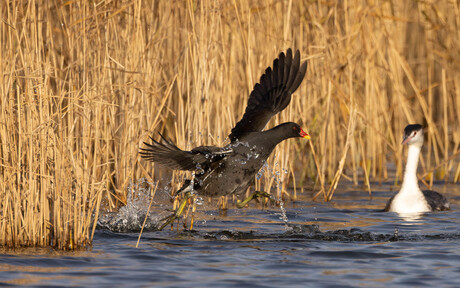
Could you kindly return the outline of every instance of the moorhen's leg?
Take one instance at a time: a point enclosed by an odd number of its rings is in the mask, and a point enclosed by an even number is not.
[[[249,197],[242,201],[238,200],[236,206],[240,209],[247,205],[251,200],[259,198],[265,198],[269,199],[274,205],[275,201],[273,197],[273,196],[266,192],[262,191],[256,191],[249,196]]]
[[[164,223],[160,226],[159,231],[163,230],[166,226],[172,223],[181,216],[186,206],[188,199],[192,196],[190,192],[186,192],[183,199],[181,201],[178,208],[176,210],[173,214],[161,219],[160,222],[160,223],[164,221]]]

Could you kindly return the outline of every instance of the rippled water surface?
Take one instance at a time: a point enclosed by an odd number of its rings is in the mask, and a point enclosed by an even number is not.
[[[460,287],[460,281],[460,204],[460,185],[435,185],[434,189],[445,194],[452,203],[452,211],[426,214],[418,219],[404,219],[395,214],[378,212],[393,193],[389,184],[380,186],[374,185],[372,201],[364,189],[353,187],[343,187],[337,191],[332,203],[310,202],[311,195],[306,194],[299,196],[299,201],[285,203],[288,222],[287,227],[281,219],[280,209],[275,207],[262,210],[255,205],[250,208],[238,210],[231,207],[224,215],[211,205],[200,206],[193,231],[189,232],[166,229],[160,232],[144,232],[140,241],[139,248],[135,248],[139,234],[135,232],[115,232],[101,228],[97,230],[92,248],[86,251],[59,252],[48,249],[36,249],[0,250],[0,285],[65,286],[86,286],[147,287],[152,286],[175,287],[346,287],[395,287],[402,286],[425,287]],[[109,221],[102,226],[120,231],[139,219],[130,218],[135,211],[129,211],[111,217],[125,218],[116,225]],[[156,203],[153,211],[157,218],[168,205],[161,206]]]

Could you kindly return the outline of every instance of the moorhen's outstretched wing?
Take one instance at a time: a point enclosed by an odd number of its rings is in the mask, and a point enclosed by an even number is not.
[[[140,148],[140,154],[142,158],[165,166],[174,170],[197,170],[204,169],[212,163],[221,159],[231,152],[232,150],[211,146],[203,146],[197,147],[190,151],[184,151],[179,148],[170,140],[159,133],[162,138],[161,143],[155,140],[151,136],[152,143],[143,142],[147,146],[144,148]]]
[[[241,140],[247,134],[251,132],[257,132],[262,131],[270,119],[285,108],[290,103],[291,95],[299,86],[305,75],[307,67],[307,61],[300,65],[300,51],[296,51],[294,57],[292,57],[292,50],[288,48],[286,55],[282,52],[279,56],[273,63],[273,70],[269,66],[261,77],[259,83],[255,84],[254,88],[249,97],[247,107],[241,120],[233,128],[229,137],[233,143],[237,139]]]

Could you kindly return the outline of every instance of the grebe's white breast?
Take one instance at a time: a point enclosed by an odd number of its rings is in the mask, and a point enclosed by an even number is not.
[[[423,194],[417,186],[418,192],[407,191],[409,192],[401,191],[396,195],[391,200],[388,211],[400,213],[418,213],[427,212],[431,211],[431,209]]]

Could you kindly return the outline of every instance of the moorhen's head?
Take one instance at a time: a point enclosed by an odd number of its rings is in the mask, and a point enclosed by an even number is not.
[[[406,126],[404,130],[404,135],[402,145],[406,144],[411,145],[416,144],[421,147],[423,144],[423,129],[422,125],[418,124],[412,124],[407,126]]]
[[[284,123],[283,128],[285,130],[287,138],[301,137],[306,139],[310,139],[310,135],[303,130],[298,124],[291,122],[286,122],[288,123]]]

